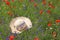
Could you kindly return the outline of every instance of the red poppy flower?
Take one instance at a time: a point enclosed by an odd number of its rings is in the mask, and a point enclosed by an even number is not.
[[[47,4],[49,5],[49,7],[54,9],[55,8],[51,3]]]
[[[47,10],[47,13],[50,14],[52,12],[49,10]]]
[[[35,37],[34,40],[39,40],[39,38]]]
[[[37,5],[37,3],[34,3],[34,7],[38,6]]]
[[[11,1],[14,2],[14,0]]]
[[[48,23],[48,27],[52,25],[51,23]]]
[[[9,40],[14,40],[15,36],[11,35],[9,38]]]
[[[10,2],[8,1],[5,3],[8,5],[10,5]]]
[[[39,10],[41,11],[38,13],[42,14],[43,12],[43,10]]]
[[[46,5],[46,0],[42,0],[42,4],[45,5]]]
[[[56,23],[59,23],[60,21],[60,20],[56,20]]]

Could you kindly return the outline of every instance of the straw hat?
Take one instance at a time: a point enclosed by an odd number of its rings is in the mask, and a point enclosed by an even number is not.
[[[10,26],[12,33],[15,33],[19,34],[23,32],[24,30],[29,29],[32,27],[32,23],[30,19],[25,17],[17,17],[13,19],[12,19],[10,23]]]

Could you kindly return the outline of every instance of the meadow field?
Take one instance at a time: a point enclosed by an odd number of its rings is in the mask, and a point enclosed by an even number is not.
[[[14,40],[60,40],[60,0],[0,0],[0,40],[9,40],[9,36],[12,35],[16,35],[15,36]],[[11,31],[10,27],[9,26],[11,20],[16,17],[20,17],[18,16],[23,16],[31,19],[32,23],[33,24],[31,29],[25,31],[20,34],[12,34]]]

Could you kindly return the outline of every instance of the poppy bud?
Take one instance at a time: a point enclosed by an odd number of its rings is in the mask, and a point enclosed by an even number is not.
[[[11,1],[14,2],[14,0]]]
[[[51,26],[53,24],[49,23],[48,22],[48,26]]]
[[[32,2],[34,2],[34,0],[29,0]]]
[[[13,16],[13,14],[9,11],[6,13],[11,16]]]
[[[39,38],[37,37],[35,37],[34,40],[39,40]]]
[[[37,3],[34,3],[34,7],[37,7]]]
[[[55,8],[51,3],[47,4],[49,5],[49,7],[54,9]]]
[[[49,10],[47,10],[47,13],[50,14],[52,12]]]
[[[57,34],[54,30],[54,32],[52,32],[52,36],[55,37],[57,36]]]
[[[46,5],[46,0],[42,0],[42,4],[45,5]]]
[[[38,13],[42,14],[43,12],[43,10],[39,10],[41,11]]]

